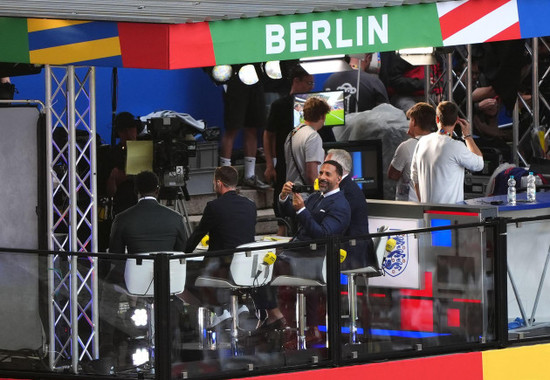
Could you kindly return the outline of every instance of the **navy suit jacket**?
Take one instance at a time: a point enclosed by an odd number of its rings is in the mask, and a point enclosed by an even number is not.
[[[282,204],[283,212],[290,217],[295,215],[300,225],[296,237],[297,240],[302,240],[317,239],[335,235],[343,235],[348,228],[350,223],[351,212],[350,207],[342,191],[341,191],[320,200],[321,193],[315,193],[308,197],[305,203],[305,209],[298,214],[294,211],[290,197]]]
[[[351,221],[349,227],[344,235],[351,237],[369,234],[368,219],[368,214],[367,203],[363,192],[355,182],[351,178],[348,174],[340,183],[340,188],[348,202],[351,209]],[[372,239],[370,237],[366,239],[357,240],[357,245],[353,247],[346,244],[347,255],[346,259],[342,264],[342,270],[354,269],[368,266],[369,265],[375,265],[376,261],[374,252]]]
[[[237,194],[236,191],[228,191],[218,198],[207,203],[199,224],[189,238],[184,252],[192,252],[206,234],[209,234],[209,251],[228,249],[232,249],[242,244],[254,242],[255,238],[256,210],[256,206],[252,201],[245,197]]]

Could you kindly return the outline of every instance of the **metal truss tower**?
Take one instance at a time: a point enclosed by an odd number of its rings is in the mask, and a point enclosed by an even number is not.
[[[96,269],[97,258],[85,255],[90,252],[97,252],[96,140],[95,97],[95,67],[76,68],[72,66],[60,67],[46,66],[46,132],[47,171],[46,175],[48,219],[48,249],[60,253],[48,256],[49,365],[51,369],[70,368],[74,373],[78,373],[78,362],[98,358],[99,351],[98,332],[98,307],[97,294],[98,282]]]

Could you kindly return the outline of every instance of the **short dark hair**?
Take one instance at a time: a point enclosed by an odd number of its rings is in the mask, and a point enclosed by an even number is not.
[[[114,122],[114,126],[113,124],[114,129],[117,133],[126,129],[132,128],[136,128],[137,132],[140,133],[143,129],[143,125],[141,121],[137,119],[134,115],[129,112],[119,112],[115,117]]]
[[[436,119],[436,111],[433,106],[427,103],[423,102],[419,102],[414,105],[408,110],[406,114],[407,118],[412,119],[419,125],[422,130],[432,132],[437,130]]]
[[[330,112],[330,107],[326,101],[322,99],[315,97],[310,97],[305,102],[303,110],[304,120],[312,122],[316,122],[320,120],[324,116]]]
[[[443,126],[454,126],[457,121],[458,117],[458,107],[455,103],[448,101],[444,101],[439,103],[437,107],[436,113],[439,118],[440,122]]]
[[[143,171],[135,176],[134,183],[135,193],[142,195],[147,195],[154,194],[159,187],[159,180],[156,174],[150,171]]]
[[[310,75],[300,64],[296,64],[290,71],[290,75],[289,75],[291,83],[292,83],[294,79],[299,78],[303,78]]]
[[[337,161],[333,160],[326,160],[328,161],[324,161],[322,165],[328,164],[334,166],[336,169],[337,174],[341,177],[342,175],[343,177],[343,169],[341,165]]]
[[[230,187],[236,187],[238,182],[238,172],[234,167],[230,166],[222,166],[217,168],[216,169],[214,175],[214,180],[218,180],[222,182],[225,186]]]

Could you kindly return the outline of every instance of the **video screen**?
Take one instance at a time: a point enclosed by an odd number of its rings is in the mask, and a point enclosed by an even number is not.
[[[300,123],[304,123],[303,114],[303,107],[306,101],[311,97],[316,97],[325,100],[329,105],[331,109],[326,118],[325,126],[341,126],[345,125],[344,99],[345,99],[343,90],[339,91],[331,91],[315,92],[299,94],[294,94],[295,126]]]

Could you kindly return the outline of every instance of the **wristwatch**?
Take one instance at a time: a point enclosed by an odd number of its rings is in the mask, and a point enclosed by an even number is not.
[[[472,137],[472,134],[466,134],[468,135],[463,135],[462,139],[464,140],[470,137]]]

